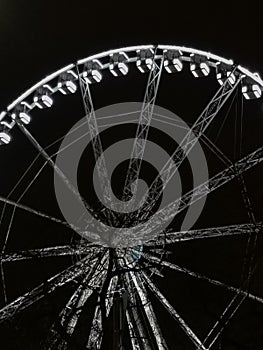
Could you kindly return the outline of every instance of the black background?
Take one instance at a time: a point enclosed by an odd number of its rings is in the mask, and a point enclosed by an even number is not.
[[[140,2],[50,1],[23,1],[3,0],[0,6],[0,51],[1,73],[0,108],[3,109],[20,94],[43,77],[60,68],[81,58],[106,50],[125,46],[155,43],[188,46],[211,52],[233,60],[253,71],[263,73],[262,26],[262,13],[259,6],[252,3],[192,2]],[[173,274],[166,273],[166,280],[160,282],[170,300],[175,300],[175,305],[194,328],[200,332],[202,338],[224,308],[231,295],[226,293],[222,297],[216,290],[199,285],[193,294],[193,285],[180,276],[175,279]],[[245,246],[245,241],[237,245],[233,238],[222,242],[202,245],[198,242],[191,245],[183,244],[175,248],[172,260],[184,263],[189,267],[208,274],[215,269],[213,277],[238,284],[236,277],[241,265],[235,260],[242,261],[242,254],[239,250]],[[63,304],[71,290],[69,289],[56,294],[50,302],[42,305],[1,330],[3,338],[1,349],[40,349],[41,329],[47,328],[59,310],[59,304]],[[241,310],[223,335],[222,349],[244,349],[259,350],[263,349],[263,309],[261,305],[248,302]],[[231,200],[233,193],[238,193],[237,184],[227,188],[221,196],[215,197],[215,204],[207,205],[206,210],[199,222],[199,227],[235,223],[239,218],[241,222],[247,222],[240,198],[236,202]],[[262,102],[257,100],[252,108],[248,110],[250,121],[246,119],[247,131],[244,148],[251,151],[261,144]],[[21,270],[31,272],[15,281],[10,279],[10,301],[41,280],[42,276],[25,264]],[[166,314],[159,310],[159,317],[166,326],[164,332],[168,339],[171,349],[193,349],[192,345],[185,341],[183,335],[172,322],[167,322]],[[261,177],[259,172],[256,177],[248,178],[249,188],[254,194],[253,205],[257,214],[257,221],[262,219],[262,202]],[[0,153],[4,166],[9,165],[12,172],[23,164],[23,159],[17,159],[15,149],[17,143],[12,145],[10,151]],[[43,120],[39,124],[35,122],[35,129],[44,144],[49,136],[45,134]],[[256,276],[254,288],[257,293],[263,295],[260,269]],[[9,177],[1,176],[1,193],[7,193]],[[58,271],[63,264],[57,260],[54,268],[54,262],[48,262],[51,271]],[[97,102],[99,106],[105,105],[115,96],[100,96],[105,99]],[[185,95],[181,101],[185,106],[189,116],[189,95]],[[231,138],[234,134],[228,133],[229,140],[222,144],[226,149],[232,147]],[[138,89],[138,96],[142,96],[143,87],[131,84],[129,89]],[[173,97],[172,89],[168,90],[161,103]],[[193,101],[202,100],[202,91],[196,91]],[[24,240],[16,240],[17,247],[23,248],[26,244]],[[20,147],[30,154],[31,148],[21,143]],[[10,274],[16,276],[17,267],[12,266]],[[45,200],[33,204],[45,208]],[[14,288],[15,283],[22,284],[19,292]],[[115,101],[119,102],[123,96],[119,95]],[[56,304],[56,300],[60,301],[56,308],[50,305]],[[43,243],[36,238],[37,246]],[[49,276],[46,267],[43,273]],[[54,121],[55,128],[60,125]],[[232,148],[227,150],[232,155]],[[215,348],[219,349],[220,343]]]

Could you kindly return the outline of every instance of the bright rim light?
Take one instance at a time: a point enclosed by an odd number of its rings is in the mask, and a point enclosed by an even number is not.
[[[0,113],[0,121],[5,118],[6,114],[24,110],[26,112],[36,107],[41,109],[45,107],[51,107],[53,101],[50,96],[58,90],[63,94],[74,93],[78,87],[73,82],[79,78],[76,72],[77,66],[84,65],[84,72],[86,66],[90,66],[86,80],[89,84],[101,81],[102,77],[101,70],[108,69],[111,62],[106,62],[106,59],[115,55],[122,55],[124,59],[110,67],[111,72],[115,76],[126,75],[128,72],[129,64],[134,62],[142,73],[148,72],[154,68],[154,53],[159,52],[157,58],[161,58],[161,52],[174,51],[174,55],[169,55],[168,63],[165,55],[164,67],[168,73],[171,73],[182,70],[182,65],[186,62],[190,62],[190,66],[192,74],[196,77],[207,76],[211,68],[216,68],[217,63],[227,67],[223,71],[222,75],[217,74],[217,80],[221,86],[227,78],[232,86],[236,81],[237,77],[244,78],[248,78],[248,90],[243,92],[246,99],[260,98],[262,94],[263,81],[258,73],[253,73],[238,64],[235,74],[231,74],[234,62],[208,52],[182,46],[158,45],[141,45],[139,46],[126,47],[107,51],[79,60],[75,63],[67,66],[49,75],[27,90],[8,106],[6,110]],[[3,126],[12,126],[15,123],[4,120]],[[54,79],[62,80],[62,85],[59,87]],[[26,99],[32,101],[33,98],[34,103],[30,104],[24,101]],[[40,91],[48,97],[41,97]],[[191,64],[196,64],[195,69]],[[103,65],[99,59],[103,59]],[[22,105],[27,108],[21,108]],[[52,87],[55,83],[56,87]],[[46,89],[43,93],[43,88]]]
[[[66,95],[67,93],[67,91],[71,93],[75,93],[77,89],[77,85],[71,81],[69,80],[67,81],[66,81],[62,83],[63,82],[58,82],[58,89],[62,94]]]
[[[51,97],[47,95],[44,95],[40,96],[36,96],[34,97],[34,101],[36,105],[38,108],[42,109],[46,106],[47,107],[51,107],[53,105],[53,101]]]
[[[197,72],[196,71],[196,64],[195,63],[191,63],[190,65],[190,69],[192,73],[194,76],[194,77],[198,78],[199,76]]]
[[[31,118],[27,113],[23,112],[21,112],[20,114],[19,112],[19,117],[23,123],[27,125],[28,124],[30,123],[31,119]]]
[[[71,75],[76,79],[78,79],[78,77],[76,73],[74,71],[70,70],[66,72]]]
[[[164,62],[164,67],[168,73],[172,73],[172,72],[169,66],[169,62],[170,61],[166,60]]]
[[[114,75],[112,76],[118,77],[118,75],[116,71],[114,69],[114,64],[110,64],[109,68],[111,73]]]
[[[146,58],[145,62],[147,67],[148,67],[149,70],[153,69],[154,63],[153,64],[153,59],[151,58]]]
[[[199,50],[192,48],[182,46],[168,45],[158,45],[159,50],[173,50],[181,52],[183,56],[187,56],[192,53],[206,57],[209,61],[211,60],[215,62],[221,62],[228,65],[233,65],[233,60],[226,59],[217,55],[215,55],[209,52]],[[31,94],[35,92],[38,88],[49,82],[53,79],[61,75],[62,73],[69,72],[74,68],[76,64],[71,64],[49,75],[45,78],[40,81],[25,92],[21,95],[7,107],[7,111],[11,111],[16,105],[20,103],[25,99]],[[109,56],[114,53],[118,53],[123,52],[123,53],[132,52],[139,52],[142,50],[151,50],[153,53],[153,45],[141,45],[137,46],[125,47],[107,51],[81,59],[77,61],[77,65],[81,65],[96,59],[105,58],[103,57]],[[263,88],[263,81],[257,73],[253,73],[243,67],[239,65],[237,68],[239,71],[249,77],[257,83]],[[129,58],[129,62],[136,61],[134,57]],[[35,106],[33,104],[32,108]],[[182,58],[185,60],[185,57]]]
[[[66,95],[67,94],[65,90],[64,88],[63,90],[63,86],[62,82],[58,82],[58,89],[62,94]]]
[[[86,74],[85,81],[86,79],[88,83],[91,84],[92,84],[94,79],[95,82],[100,82],[102,79],[102,74],[97,70],[92,70],[91,73],[91,77],[88,76],[86,72]]]
[[[126,75],[128,72],[128,66],[123,62],[119,62],[118,67],[123,75]]]
[[[39,103],[39,99],[36,95],[33,100],[38,108],[41,109],[43,109],[43,107],[41,103]]]
[[[209,74],[210,70],[210,67],[206,64],[208,63],[202,62],[200,65],[201,70],[205,77],[206,76]]]
[[[227,75],[228,79],[230,83],[230,84],[234,85],[234,84],[236,80],[236,78],[234,74],[229,71],[228,70]]]
[[[8,144],[11,140],[11,136],[5,132],[0,132],[0,141],[1,141],[6,144]]]
[[[251,85],[246,85],[242,87],[242,92],[244,96],[247,100],[252,99],[260,98],[262,94],[262,91],[259,85],[257,84],[249,84]]]
[[[2,113],[1,111],[0,117],[0,121],[5,117],[6,113],[4,110]]]
[[[220,71],[219,73],[217,73],[216,77],[220,85],[223,85],[222,74]]]
[[[50,85],[46,84],[42,86],[44,87],[43,88],[47,89],[48,90],[52,93],[54,93],[54,89],[51,88]]]
[[[13,127],[13,123],[9,123],[6,121],[1,121],[0,124],[5,126],[9,129],[11,129]]]
[[[136,65],[139,70],[143,73],[146,71],[142,68],[141,64],[141,60],[140,59],[136,61]]]
[[[22,100],[21,105],[22,105],[27,108],[30,109],[31,109],[31,107],[27,102],[23,101]]]
[[[258,85],[257,84],[253,84],[252,87],[252,89],[254,93],[257,98],[261,97],[262,91]]]
[[[172,73],[173,72],[171,68],[174,67],[177,72],[180,72],[182,70],[183,66],[182,61],[178,58],[174,58],[172,61],[167,59],[164,62],[164,67],[168,73]]]
[[[47,95],[43,95],[41,98],[43,102],[47,107],[51,107],[53,103],[53,102],[52,98]]]
[[[71,93],[75,93],[77,89],[77,85],[71,81],[66,81],[66,86]]]
[[[182,61],[178,58],[174,58],[173,60],[173,64],[176,69],[178,72],[182,70],[183,66]]]
[[[91,61],[97,64],[98,64],[99,68],[102,69],[103,67],[102,63],[98,60],[97,59],[93,59],[95,60]]]

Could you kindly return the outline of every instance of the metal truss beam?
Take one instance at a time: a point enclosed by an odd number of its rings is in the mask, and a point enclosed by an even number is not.
[[[81,276],[85,271],[85,265],[86,267],[95,256],[89,256],[82,259],[75,264],[66,269],[54,276],[49,279],[45,282],[39,285],[30,291],[19,297],[9,304],[0,310],[0,323],[13,317],[18,312],[23,310],[52,292],[58,288],[63,286],[79,276]]]
[[[135,326],[137,326],[135,318],[134,320],[132,315],[129,309],[128,311],[127,309],[126,314],[128,324],[128,328],[131,341],[132,346],[132,350],[141,350],[145,349],[141,346],[140,347],[139,338],[140,338],[139,334],[136,333]]]
[[[162,182],[160,182],[157,177],[151,185],[148,191],[142,201],[143,205],[143,216],[147,216],[149,212],[155,204],[166,186],[181,164],[195,145],[200,137],[202,136],[207,128],[216,116],[226,102],[241,80],[241,75],[232,86],[228,79],[227,79],[214,96],[188,132],[187,133],[178,147],[173,154],[160,171]]]
[[[94,315],[90,332],[88,340],[86,347],[88,349],[100,349],[101,347],[103,333],[102,318],[101,309],[99,305],[100,303],[100,298],[99,296],[98,304],[96,307]],[[108,317],[112,306],[113,304],[113,296],[114,292],[116,289],[118,281],[118,278],[119,277],[115,276],[111,279],[105,302],[106,310],[106,317]]]
[[[217,174],[207,181],[198,186],[184,195],[180,198],[169,204],[164,208],[158,211],[146,224],[137,226],[137,230],[132,233],[138,237],[145,237],[149,233],[153,234],[153,231],[163,231],[163,227],[165,223],[174,218],[177,214],[213,191],[232,180],[241,174],[255,166],[261,163],[263,159],[263,147],[260,147],[255,151],[251,153],[227,168],[221,172]]]
[[[139,275],[132,272],[129,272],[129,276],[130,275],[140,299],[147,317],[154,336],[159,350],[168,350],[168,347],[160,329],[156,316],[151,303],[148,297],[147,298],[147,293],[142,279]]]
[[[79,255],[81,254],[86,255],[94,252],[94,250],[99,250],[99,247],[90,247],[95,244],[89,243],[85,243],[87,244],[82,244],[74,246],[73,245],[69,245],[52,247],[36,249],[22,251],[16,252],[11,252],[3,254],[0,258],[0,262],[11,262],[30,259],[41,258],[54,257],[72,255]]]
[[[132,344],[135,349],[146,350],[152,349],[150,342],[149,337],[145,329],[145,325],[140,315],[139,310],[140,306],[136,300],[134,292],[134,286],[129,275],[125,273],[123,276],[125,287],[128,293],[128,306],[126,311],[127,319],[132,321],[129,325],[129,330],[131,337]]]
[[[126,271],[125,267],[129,266],[129,262],[124,258],[117,255],[117,259],[115,260],[116,268],[124,270],[129,273],[125,273],[121,274],[123,287],[127,291],[128,297],[128,306],[126,309],[126,314],[127,320],[132,321],[128,325],[129,331],[131,338],[133,349],[148,350],[152,348],[147,330],[145,328],[145,322],[142,318],[141,314],[139,310],[141,307],[141,302],[139,303],[136,297],[136,293],[134,293],[135,287],[130,274],[129,275],[130,270]]]
[[[246,295],[241,294],[243,293],[237,293],[234,297],[230,302],[224,311],[221,315],[219,319],[214,325],[211,330],[206,337],[204,341],[205,344],[207,344],[207,349],[209,350],[218,338],[226,326],[237,311],[246,298],[248,294]],[[200,349],[199,347],[198,350]]]
[[[105,253],[101,259],[101,255],[96,259],[93,260],[86,269],[86,274],[83,280],[71,297],[64,308],[60,313],[58,322],[55,322],[50,329],[48,338],[46,342],[45,349],[49,350],[54,349],[66,347],[66,345],[71,339],[73,333],[77,324],[79,317],[82,312],[82,308],[92,294],[94,290],[98,288],[101,284],[103,279],[104,265],[106,262],[107,256]]]
[[[67,315],[62,315],[62,325],[66,324],[66,329],[69,334],[72,334],[74,330],[79,317],[78,316],[79,312],[75,312],[78,310],[82,311],[81,310],[84,305],[91,294],[92,294],[93,290],[100,288],[106,276],[106,269],[105,265],[107,260],[107,255],[104,255],[101,261],[98,258],[97,264],[90,267],[93,271],[88,273],[88,276],[84,283],[84,286],[79,290],[75,297],[70,299],[69,305],[70,309],[76,310],[75,311],[68,320]]]
[[[113,204],[112,198],[110,181],[109,180],[107,170],[102,144],[100,137],[96,118],[89,86],[89,84],[78,74],[82,98],[85,112],[88,124],[93,151],[94,156],[96,164],[96,167],[98,175],[102,193],[104,199],[106,204],[111,208]]]
[[[200,340],[177,312],[172,306],[169,302],[154,284],[144,271],[140,273],[147,284],[147,285],[156,297],[163,305],[170,314],[176,321],[180,327],[185,333],[188,337],[198,348],[198,349],[207,350],[207,349]]]
[[[133,195],[133,198],[129,206],[134,203],[136,197],[138,180],[139,175],[142,161],[147,140],[147,138],[152,118],[157,94],[163,67],[164,56],[161,57],[160,62],[153,60],[154,64],[154,68],[150,71],[147,83],[144,99],[143,105],[141,111],[137,129],[129,164],[128,170],[125,182],[123,193],[123,200],[131,199]],[[156,49],[154,54],[156,54]]]
[[[255,224],[241,224],[226,226],[208,228],[185,231],[179,231],[163,233],[157,238],[147,242],[144,245],[150,246],[165,245],[171,244],[183,241],[191,240],[196,239],[211,238],[218,237],[233,236],[253,233],[260,234],[262,227],[263,223],[257,223]]]
[[[258,265],[256,262],[247,277],[243,282],[242,287],[235,295],[230,301],[223,312],[213,326],[208,334],[204,340],[204,342],[208,347],[209,350],[215,342],[223,331],[230,320],[231,320],[242,304],[250,295],[249,290],[249,286],[251,278],[255,271]],[[246,293],[243,293],[245,289]]]

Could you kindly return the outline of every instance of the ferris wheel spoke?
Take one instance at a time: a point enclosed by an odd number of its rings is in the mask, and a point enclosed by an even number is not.
[[[224,329],[246,298],[247,296],[240,293],[239,293],[235,295],[235,296],[228,305],[222,314],[219,319],[214,325],[211,330],[208,334],[204,341],[205,344],[207,344],[207,349],[209,350],[218,338]],[[198,350],[200,349],[199,347]]]
[[[140,275],[132,272],[129,273],[129,274],[138,294],[145,311],[147,317],[154,336],[159,350],[166,350],[169,348],[168,347],[159,327],[156,316],[151,303],[147,295],[147,292],[143,283],[143,281]]]
[[[17,206],[14,206],[12,212],[11,218],[9,224],[7,232],[5,234],[4,243],[1,252],[2,256],[3,255],[5,251],[9,237],[15,214],[15,213]],[[14,192],[21,182],[25,177],[36,161],[38,159],[39,155],[37,155],[26,170],[22,175],[19,180],[12,189],[9,193],[6,199],[8,200],[10,197]],[[42,171],[46,164],[46,161],[42,166],[37,172],[33,178],[27,186],[19,197],[16,203],[20,202],[20,201]],[[8,202],[4,202],[4,206],[1,215],[0,222],[0,226],[1,228],[2,221],[6,211],[7,206]],[[1,265],[1,269],[2,279],[4,282],[3,270]],[[2,260],[1,263],[2,265]]]
[[[0,201],[10,205],[17,208],[21,209],[30,213],[36,215],[40,217],[45,218],[54,222],[61,224],[70,228],[74,228],[74,227],[65,221],[59,219],[47,214],[32,208],[26,205],[20,204],[20,203],[4,197],[2,196],[0,196]]]
[[[12,209],[12,215],[9,224],[8,229],[6,233],[3,247],[1,253],[4,254],[7,244],[13,223],[17,206],[14,206]],[[44,168],[46,164],[46,161],[42,166],[37,172],[33,178],[29,183],[22,193],[19,197],[17,201],[18,204],[24,196],[35,181],[41,172]],[[19,181],[9,194],[7,198],[9,198],[11,194],[12,194],[19,183]],[[7,205],[6,201],[5,203],[5,207]],[[0,221],[0,227],[1,225],[1,219]],[[24,175],[26,174],[25,172]]]
[[[141,255],[148,260],[155,262],[161,265],[161,266],[169,268],[176,271],[198,279],[203,280],[209,283],[223,288],[242,295],[247,297],[254,301],[256,301],[263,304],[263,299],[259,297],[247,292],[246,290],[242,290],[241,288],[234,287],[225,283],[219,281],[208,277],[199,273],[197,273],[188,269],[167,261],[163,260],[160,263],[160,259],[153,255],[145,252],[141,252]]]
[[[104,251],[101,256],[101,254],[95,259],[91,262],[89,266],[86,270],[86,274],[81,283],[60,313],[58,319],[51,327],[49,331],[49,335],[45,344],[45,348],[46,350],[66,347],[66,344],[71,342],[71,337],[74,331],[83,307],[86,302],[100,283],[100,277],[99,273],[106,259],[106,255]]]
[[[260,164],[263,159],[263,147],[260,147],[255,151],[251,153],[227,168],[187,193],[180,198],[169,204],[165,207],[157,212],[146,224],[142,225],[138,225],[137,230],[133,232],[139,236],[144,235],[150,232],[157,231],[161,232],[165,223],[176,216],[180,212],[210,193],[217,189],[223,185],[234,179],[239,175],[250,169],[256,165]]]
[[[258,223],[254,224],[241,224],[226,226],[208,228],[185,231],[176,231],[172,232],[172,231],[161,233],[158,237],[143,244],[149,246],[166,245],[175,243],[183,241],[198,239],[220,237],[233,236],[237,236],[245,234],[254,234],[252,233],[260,234],[262,227],[262,223]]]
[[[101,310],[99,305],[97,305],[95,309],[95,310],[90,331],[88,340],[86,348],[89,349],[100,349],[102,341],[103,334],[102,317]],[[101,303],[100,302],[100,299],[98,297],[97,304]]]
[[[117,269],[121,269],[126,272],[122,274],[123,282],[124,287],[127,292],[128,300],[128,305],[126,311],[126,318],[131,320],[131,324],[128,325],[132,343],[133,348],[138,349],[143,349],[147,350],[151,348],[151,344],[148,331],[147,333],[145,320],[143,320],[140,312],[142,304],[142,301],[138,293],[133,293],[136,288],[131,273],[130,275],[131,269],[126,270],[125,267],[130,265],[129,264],[128,260],[117,255],[119,259],[116,259],[115,261]],[[160,348],[163,349],[163,347]]]
[[[86,119],[84,122],[80,123],[80,124],[69,131],[67,131],[64,135],[59,137],[52,142],[43,149],[46,151],[47,151],[54,146],[64,140],[67,135],[71,135],[72,134],[83,127],[87,124],[87,123]],[[78,138],[74,139],[74,143],[79,141],[81,138],[89,135],[89,131],[86,131],[86,129],[85,129],[85,133],[83,134]],[[64,148],[54,152],[51,156],[51,158],[55,157],[58,154],[64,150]],[[68,145],[65,147],[69,147],[69,145]]]
[[[94,290],[96,290],[101,287],[102,284],[105,279],[106,275],[105,264],[107,260],[107,255],[104,255],[102,261],[98,260],[96,265],[92,270],[92,274],[89,275],[89,278],[86,278],[84,282],[84,289],[83,287],[78,290],[74,299],[73,297],[67,306],[67,308],[75,310],[78,312],[71,312],[70,319],[67,319],[67,315],[64,314],[62,317],[62,322],[63,326],[66,322],[66,330],[68,334],[72,335],[77,323],[81,311],[88,298],[90,297]],[[77,301],[76,299],[77,296]]]
[[[145,348],[143,344],[142,345],[140,337],[141,338],[140,334],[138,330],[138,326],[136,321],[130,311],[131,310],[126,310],[126,316],[128,325],[128,329],[132,347],[132,350],[140,350],[140,349],[144,350]]]
[[[156,297],[163,305],[169,313],[176,321],[180,327],[185,333],[188,337],[198,348],[198,349],[207,350],[207,349],[204,345],[191,329],[173,307],[160,291],[151,280],[148,275],[144,272],[141,272],[143,278],[147,284],[147,285]]]
[[[162,192],[181,164],[195,145],[200,137],[202,136],[207,128],[216,116],[238,85],[241,79],[241,75],[232,86],[228,79],[222,85],[201,114],[193,125],[190,131],[188,131],[178,147],[173,154],[160,171],[160,175],[162,179],[161,183],[158,177],[154,180],[143,199],[142,202],[147,204],[143,206],[144,215],[148,215],[148,213],[154,206]]]
[[[110,181],[109,180],[103,149],[101,141],[97,122],[94,109],[91,95],[88,82],[83,79],[78,72],[79,83],[85,112],[88,124],[93,151],[94,156],[96,164],[96,167],[99,179],[103,197],[106,203],[111,207],[113,203],[112,198]]]
[[[21,183],[32,168],[38,159],[39,159],[40,155],[38,153],[28,167],[20,177],[16,184],[15,185],[12,189],[8,194],[7,198],[10,198],[11,196],[20,184]],[[45,166],[47,162],[45,162],[39,170],[38,169],[37,176],[38,176],[41,171],[42,171]],[[1,219],[0,222],[1,224]],[[34,178],[35,180],[35,177]]]
[[[30,291],[19,297],[9,304],[4,307],[0,310],[0,323],[4,321],[13,317],[16,313],[21,311],[33,304],[47,295],[51,293],[59,287],[61,287],[70,282],[76,278],[84,273],[84,268],[95,256],[91,255],[80,260],[80,261],[64,270],[56,275],[50,278],[46,281],[42,283]]]
[[[91,247],[96,245],[92,243],[84,243],[86,244],[72,245],[68,245],[52,247],[43,248],[14,252],[9,252],[1,255],[0,258],[1,262],[12,262],[31,259],[40,258],[57,257],[62,256],[88,254],[92,252],[99,247]]]
[[[82,139],[90,135],[90,132],[85,130],[85,132],[79,136],[75,138],[72,142],[62,147],[57,151],[52,154],[51,157],[52,158],[61,153]],[[78,126],[74,128],[61,137],[60,137],[46,147],[45,146],[45,151],[46,151],[50,148],[63,140],[66,136],[71,134],[87,124],[87,120],[86,120]],[[127,122],[133,123],[137,122],[137,119],[130,119],[123,122],[116,122],[114,123],[112,122],[104,124],[104,123],[99,126],[104,128],[116,125],[128,123]],[[127,113],[123,113],[119,115],[113,116],[102,117],[101,119],[105,119],[115,117],[122,115],[123,116],[131,114],[135,114],[139,112],[138,111],[134,111],[134,112]]]
[[[164,54],[159,63],[155,60],[153,60],[153,67],[150,71],[148,79],[143,103],[141,111],[135,138],[132,151],[130,158],[129,164],[124,186],[123,195],[123,200],[132,199],[132,200],[129,204],[130,208],[132,206],[135,200],[137,191],[138,181],[137,182],[139,175],[142,161],[146,144],[151,121],[152,119],[156,98],[161,77],[163,68]],[[156,55],[156,48],[154,55]]]
[[[16,123],[19,128],[22,132],[28,139],[42,156],[53,169],[55,173],[59,176],[66,186],[72,193],[79,202],[84,203],[85,203],[86,209],[93,213],[91,214],[97,217],[97,213],[93,211],[86,202],[81,196],[77,189],[73,186],[69,180],[60,168],[59,168],[48,154],[33,136],[29,131],[17,117],[16,119]]]
[[[139,304],[136,298],[136,294],[132,293],[135,287],[132,280],[131,276],[128,274],[124,274],[123,276],[125,287],[127,291],[128,295],[128,306],[126,312],[127,320],[131,320],[131,323],[128,324],[132,343],[134,349],[138,349],[147,350],[151,348],[151,345],[149,337],[145,328],[145,322],[142,318],[139,310],[141,307],[141,301]]]
[[[248,276],[243,282],[241,288],[243,289],[239,289],[235,295],[230,301],[223,312],[213,326],[210,331],[205,338],[204,343],[208,345],[208,350],[213,345],[225,328],[229,322],[231,320],[242,304],[250,295],[249,290],[249,284],[252,276],[256,270],[257,266],[258,266],[258,262],[254,264],[253,268],[251,268],[251,272]],[[243,293],[245,289],[246,293]]]
[[[151,345],[145,329],[144,328],[143,322],[140,316],[139,312],[138,307],[136,304],[136,302],[133,297],[133,294],[128,292],[129,298],[129,305],[126,311],[126,315],[128,323],[128,326],[130,337],[132,344],[133,350],[149,350]]]
[[[217,158],[221,160],[226,166],[230,166],[233,163],[223,151],[217,147],[215,143],[204,133],[200,135],[200,139],[210,150],[212,152],[217,156]],[[188,128],[180,123],[180,122],[168,117],[158,114],[158,118],[154,117],[152,119],[163,123],[166,124],[174,126],[177,128],[188,130]],[[188,124],[189,126],[193,126],[193,124],[189,123]],[[166,120],[168,118],[169,122]],[[232,102],[231,105],[232,107]]]
[[[102,315],[100,305],[100,297],[99,295],[97,305],[95,309],[94,315],[90,332],[88,340],[86,347],[88,349],[100,349],[102,341],[103,334]],[[113,296],[117,286],[118,278],[119,277],[115,276],[111,279],[108,290],[105,302],[106,310],[106,317],[108,317],[113,304]],[[103,279],[103,283],[104,283],[106,276],[106,272]]]

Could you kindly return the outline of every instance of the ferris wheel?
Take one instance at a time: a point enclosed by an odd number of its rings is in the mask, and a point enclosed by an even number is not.
[[[251,146],[243,145],[245,127],[250,109],[262,96],[263,82],[258,73],[253,73],[233,61],[204,51],[179,46],[157,45],[144,45],[111,50],[82,59],[49,75],[20,96],[0,114],[0,149],[3,166],[1,182],[6,185],[0,189],[1,271],[3,304],[0,313],[0,323],[15,330],[16,318],[34,305],[69,286],[57,313],[39,343],[39,349],[224,349],[226,330],[242,307],[251,303],[262,308],[263,297],[252,288],[259,267],[262,227],[262,213],[254,208],[254,191],[259,199],[262,193],[257,188],[263,152],[258,130],[262,122],[255,119],[255,135]],[[230,246],[239,259],[237,271],[233,272],[237,262],[230,262],[230,280],[224,273],[208,274],[210,261],[195,268],[180,265],[180,251],[202,245],[211,252],[216,247]],[[196,310],[188,306],[184,317],[182,302],[178,307],[173,291],[173,275],[192,281],[188,288],[200,288],[200,295],[216,289],[214,296],[221,305],[216,314],[198,315],[192,320]],[[10,276],[10,264],[22,274],[42,266],[30,289],[19,294],[19,287]],[[209,208],[205,220],[202,214],[208,206],[224,212],[220,225],[210,225]],[[136,102],[121,100],[127,83],[139,93]],[[233,202],[235,194],[242,213],[237,214],[241,221],[229,224]],[[224,144],[233,146],[234,154],[232,158],[216,144],[221,135]],[[231,112],[235,116],[231,134],[228,126],[224,137],[221,132]],[[181,104],[178,114],[183,114],[186,107],[189,120],[184,120],[168,109]],[[224,201],[213,197],[214,193],[224,191],[225,186],[231,189]],[[179,170],[192,171],[190,182],[184,187],[185,175],[180,179]],[[157,105],[158,99],[163,97],[162,106],[175,92],[166,109]],[[174,86],[168,95],[164,95],[166,79],[169,87]],[[119,85],[119,98],[114,101],[115,84]],[[216,161],[221,163],[214,175],[210,167],[215,167]],[[15,159],[15,166],[10,167],[6,159]],[[255,174],[255,178],[248,180],[244,177],[249,173]],[[49,271],[40,272],[47,261]],[[217,267],[226,268],[226,263],[219,261]],[[239,276],[231,284],[232,273]],[[98,103],[96,95],[107,101]],[[206,250],[202,250],[199,257],[206,254]],[[17,266],[24,263],[21,271]],[[18,290],[12,295],[11,288]],[[30,140],[30,151],[26,143]],[[212,306],[217,309],[215,299]]]

